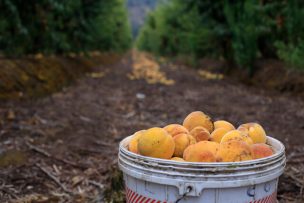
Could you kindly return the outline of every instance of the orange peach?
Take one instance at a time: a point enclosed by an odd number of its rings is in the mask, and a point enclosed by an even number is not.
[[[193,135],[187,134],[189,135],[190,145],[197,143],[196,139],[192,136]]]
[[[248,132],[248,134],[251,138],[254,144],[255,143],[266,143],[266,139],[267,139],[265,131],[262,126],[257,123],[249,123],[245,124],[242,124],[238,129],[245,131],[246,128]]]
[[[230,131],[223,136],[221,140],[221,143],[227,142],[233,140],[243,141],[250,145],[254,143],[253,142],[252,140],[248,135],[244,134],[241,132],[237,130],[232,130],[234,131]]]
[[[241,132],[243,134],[249,135],[249,132],[247,128],[241,126],[236,129]]]
[[[228,131],[235,130],[235,127],[230,123],[224,120],[219,120],[215,122],[214,123],[214,128],[216,129],[223,128],[227,130]]]
[[[138,144],[138,151],[140,155],[147,156],[157,158],[170,159],[172,156],[174,152],[175,148],[175,144],[173,139],[171,135],[170,135],[162,128],[155,127],[147,130],[143,132],[143,134],[139,137]]]
[[[219,144],[214,142],[206,141],[202,141],[192,145],[191,145],[185,149],[183,156],[183,158],[185,161],[194,162],[215,162],[216,160],[216,156],[215,156],[219,148]]]
[[[137,154],[138,152],[138,141],[140,137],[143,133],[146,130],[142,130],[140,131],[139,131],[133,134],[131,139],[129,143],[129,151],[130,151]]]
[[[173,137],[179,134],[185,133],[189,133],[189,132],[184,126],[177,124],[171,124],[166,126],[165,125],[164,130],[165,130]]]
[[[174,157],[172,158],[171,159],[171,160],[181,162],[185,162],[185,160],[179,157]]]
[[[229,132],[227,129],[223,128],[220,128],[216,129],[211,133],[210,138],[211,136],[211,141],[213,141],[219,143],[221,142],[222,138],[225,134]]]
[[[231,141],[221,143],[217,154],[216,157],[217,157],[217,161],[228,162],[234,162],[241,161],[252,160],[251,150],[249,145],[246,142],[242,141],[235,140],[231,140]]]
[[[184,150],[190,145],[195,143],[195,140],[193,143],[193,139],[191,135],[187,134],[179,134],[175,136],[174,135],[173,139],[175,143],[175,150],[173,155],[177,157],[182,157],[183,155]]]
[[[256,143],[258,144],[253,144],[251,147],[251,151],[253,159],[257,159],[267,157],[273,155],[273,151],[269,145],[262,143]]]
[[[201,126],[207,129],[209,132],[210,133],[213,131],[214,127],[213,123],[211,120],[211,118],[202,112],[201,111],[197,111],[190,113],[185,119],[182,125],[190,131],[196,127],[199,126]]]
[[[197,142],[202,141],[206,141],[210,138],[210,134],[208,130],[205,128],[201,126],[196,126],[198,127],[193,128],[190,133],[195,139]]]

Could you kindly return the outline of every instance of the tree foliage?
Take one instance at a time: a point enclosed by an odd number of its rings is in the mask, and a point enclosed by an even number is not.
[[[198,58],[206,56],[212,56],[223,57],[234,67],[246,68],[251,74],[254,70],[254,63],[257,58],[262,57],[278,57],[294,65],[300,62],[300,58],[303,57],[304,28],[301,22],[304,18],[304,3],[298,0],[292,0],[288,1],[282,0],[248,0],[244,1],[238,0],[221,0],[217,1],[205,0],[172,0],[165,1],[147,18],[146,23],[139,36],[137,42],[137,46],[141,49],[150,51],[156,54],[174,56],[181,54],[186,54]]]
[[[19,0],[0,0],[0,51],[10,55],[15,55],[35,53],[39,52],[48,53],[79,52],[93,50],[126,50],[130,45],[131,37],[124,0],[67,0],[63,1],[59,0],[39,0],[41,1],[29,0],[25,1]]]

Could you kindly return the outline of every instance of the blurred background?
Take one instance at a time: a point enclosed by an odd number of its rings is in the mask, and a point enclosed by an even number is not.
[[[38,1],[0,0],[0,202],[125,202],[121,174],[117,168],[117,145],[121,139],[141,129],[173,123],[179,123],[189,113],[198,109],[207,113],[215,120],[224,119],[237,125],[247,122],[256,121],[262,124],[270,135],[284,142],[288,155],[287,169],[281,179],[278,194],[280,202],[303,202],[304,174],[304,102],[304,2],[300,0],[221,0],[217,1],[205,0],[46,0]]]

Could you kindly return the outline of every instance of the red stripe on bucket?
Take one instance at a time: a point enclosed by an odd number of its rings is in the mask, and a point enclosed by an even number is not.
[[[131,203],[135,202],[135,199],[140,195],[136,193],[135,194],[130,200]]]
[[[126,202],[129,203],[165,203],[167,202],[163,202],[159,200],[157,200],[143,196],[138,194],[127,187],[126,188]]]
[[[249,203],[276,203],[277,199],[276,198],[277,194],[276,196],[276,191],[270,195],[258,200],[252,201]]]
[[[138,194],[127,187],[126,188],[126,202],[129,203],[167,203],[166,201],[154,200],[156,199],[149,198],[142,195]],[[277,199],[277,195],[276,191],[270,195],[258,200],[252,201],[249,203],[276,203]]]
[[[129,202],[131,203],[133,201],[131,201],[135,195],[135,191],[134,193],[131,189],[131,194],[129,198]]]

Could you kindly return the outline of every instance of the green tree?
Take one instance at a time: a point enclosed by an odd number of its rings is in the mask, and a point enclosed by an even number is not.
[[[229,63],[230,67],[234,67],[245,68],[251,75],[254,71],[254,63],[257,58],[262,57],[279,57],[292,64],[298,64],[303,67],[302,63],[304,44],[304,24],[300,22],[304,19],[304,2],[297,0],[292,0],[288,1],[282,0],[221,0],[217,1],[205,0],[173,0],[169,1],[165,1],[152,13],[148,17],[144,26],[139,35],[137,42],[137,46],[141,49],[150,51],[156,54],[174,56],[181,54],[186,54],[198,58],[206,56],[216,56],[225,58]]]
[[[95,50],[113,50],[117,51],[124,50],[130,47],[131,39],[130,29],[124,0],[67,0],[63,1],[59,0],[43,0],[39,1],[29,0],[25,1],[19,0],[1,0],[0,4],[0,51],[10,55],[15,55],[35,53],[39,52],[52,53],[77,52]],[[106,37],[112,35],[112,38]]]

